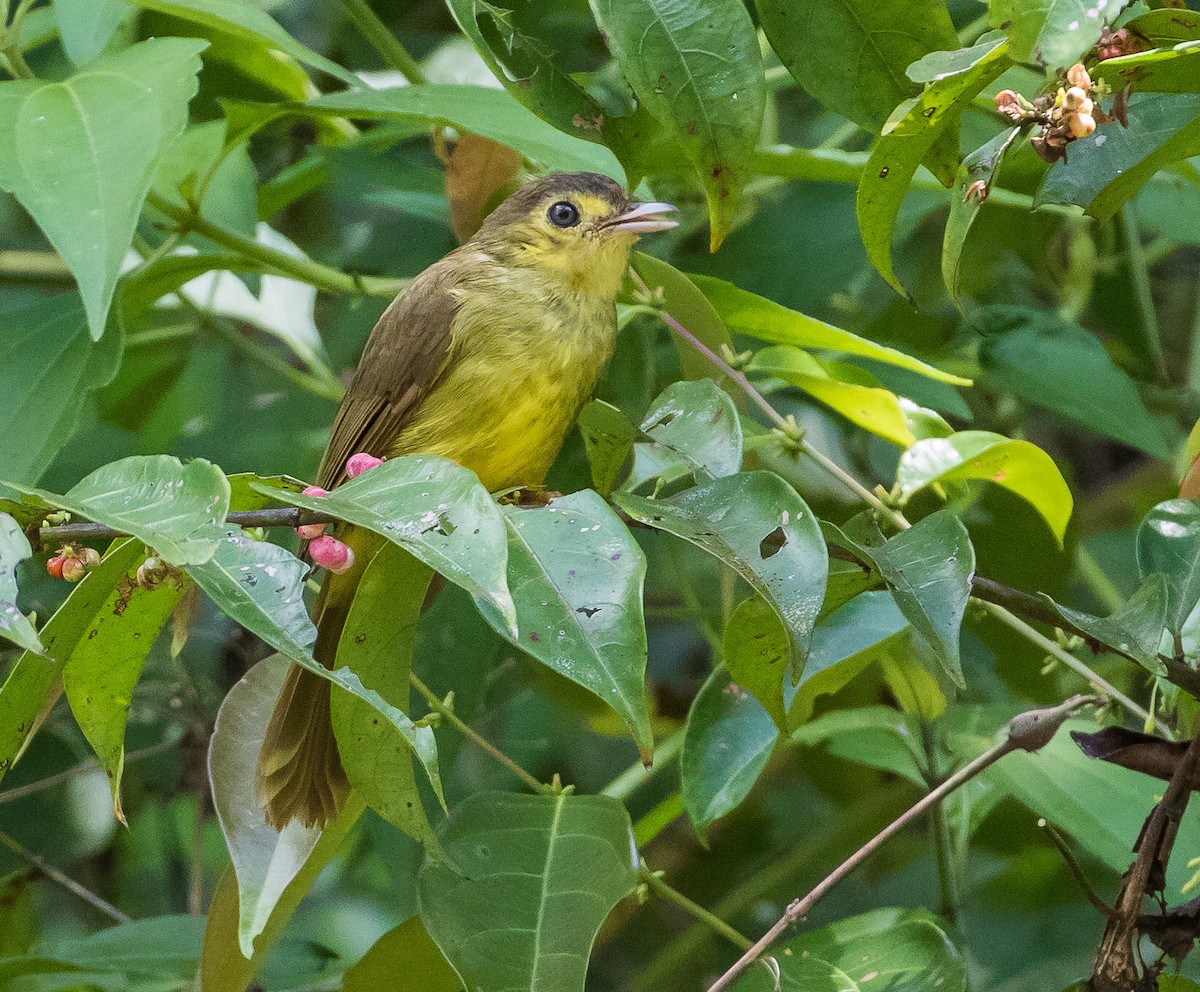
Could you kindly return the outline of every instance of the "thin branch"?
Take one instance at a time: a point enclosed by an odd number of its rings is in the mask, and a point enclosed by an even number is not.
[[[533,791],[545,794],[553,793],[556,787],[541,782],[518,764],[510,757],[484,738],[454,713],[453,708],[440,698],[414,673],[410,673],[410,682],[425,699],[430,708],[508,769]]]
[[[261,527],[287,527],[292,528],[307,524],[336,523],[339,519],[329,514],[291,507],[243,511],[233,511],[227,514],[226,523],[246,528]],[[45,546],[49,547],[70,542],[112,538],[126,536],[128,532],[100,524],[85,522],[38,528],[36,532],[37,539]]]
[[[1164,358],[1159,324],[1154,305],[1150,280],[1149,267],[1142,244],[1134,206],[1128,202],[1122,209],[1121,220],[1126,259],[1139,317],[1139,328],[1144,349],[1155,378],[1164,385],[1170,385],[1170,378]]]
[[[48,878],[62,886],[118,923],[130,922],[132,918],[87,888],[44,860],[41,856],[29,850],[5,832],[0,831],[0,843],[17,855],[28,862]]]
[[[1010,721],[1005,738],[961,769],[919,800],[850,856],[806,895],[790,903],[781,918],[732,966],[709,988],[708,992],[724,992],[790,926],[810,912],[820,900],[890,839],[928,810],[1004,756],[1016,750],[1037,751],[1047,744],[1063,721],[1082,706],[1095,702],[1092,697],[1077,696],[1054,708],[1026,712]]]
[[[388,67],[400,73],[410,84],[417,85],[427,82],[425,77],[416,61],[368,4],[365,0],[341,0],[342,7],[360,31],[375,49]]]
[[[1104,902],[1095,891],[1086,877],[1081,866],[1060,831],[1052,824],[1043,818],[1038,820],[1038,825],[1046,834],[1063,858],[1065,863],[1088,900],[1104,917],[1110,918],[1115,914],[1115,910]]]
[[[99,765],[93,760],[89,760],[66,770],[29,783],[0,792],[0,805],[11,803],[46,790],[84,774],[99,770]],[[162,753],[177,747],[178,741],[164,741],[126,754],[124,760],[125,767],[145,758]]]
[[[753,945],[752,941],[710,911],[701,906],[668,884],[641,859],[638,870],[640,880],[655,894],[679,907],[697,920],[703,923],[732,943],[744,951],[749,951]]]

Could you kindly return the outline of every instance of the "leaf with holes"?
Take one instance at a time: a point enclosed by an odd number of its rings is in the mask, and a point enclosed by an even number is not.
[[[604,796],[528,795],[484,792],[473,795],[454,809],[440,837],[456,869],[427,861],[418,878],[421,918],[430,935],[467,987],[503,992],[583,992],[588,960],[597,932],[614,905],[633,892],[637,882],[636,855],[629,815],[618,801]]]
[[[635,4],[621,0],[589,0],[599,26],[639,101],[666,129],[673,144],[690,161],[707,198],[710,223],[710,249],[715,252],[731,228],[738,209],[763,120],[766,98],[762,61],[754,25],[741,0],[690,0],[685,5],[667,0],[644,0]]]
[[[62,82],[12,82],[0,84],[0,187],[13,194],[35,219],[74,274],[81,290],[92,338],[102,337],[117,279],[159,159],[186,126],[188,102],[197,90],[198,55],[207,45],[199,40],[161,37],[142,42],[100,60]]]
[[[819,524],[807,505],[789,484],[769,471],[741,472],[685,491],[668,499],[656,500],[625,493],[617,494],[616,503],[635,519],[693,543],[734,569],[772,606],[793,639],[792,672],[799,673],[807,653],[813,625],[822,605],[828,571],[828,557]]]
[[[1001,435],[982,431],[963,431],[946,438],[931,438],[920,441],[902,454],[897,471],[897,483],[904,501],[927,486],[937,483],[988,481],[1004,487],[1025,500],[1039,512],[1061,544],[1072,512],[1073,500],[1071,491],[1050,456],[1030,442],[1005,438]]]
[[[646,465],[661,467],[654,473],[668,482],[695,472],[700,479],[729,476],[740,470],[743,453],[743,436],[741,422],[731,397],[710,379],[672,382],[654,402],[640,425],[641,432],[652,441],[651,450],[635,449],[635,467],[625,486],[630,489],[639,486],[648,479]]]

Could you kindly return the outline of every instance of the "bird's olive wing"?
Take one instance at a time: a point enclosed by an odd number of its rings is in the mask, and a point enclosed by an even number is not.
[[[348,457],[361,451],[383,458],[446,367],[453,341],[451,327],[460,304],[452,292],[454,268],[445,259],[426,270],[385,311],[371,333],[356,372],[335,418],[331,438],[318,474],[318,485],[330,490],[345,480],[344,466]]]

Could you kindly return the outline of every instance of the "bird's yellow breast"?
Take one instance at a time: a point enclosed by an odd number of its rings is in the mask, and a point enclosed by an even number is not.
[[[541,484],[584,403],[590,397],[612,353],[616,329],[612,296],[563,292],[559,278],[540,279],[529,272],[482,266],[480,276],[459,290],[460,308],[452,326],[452,352],[436,385],[398,437],[390,454],[428,453],[444,456],[474,471],[489,491]]]

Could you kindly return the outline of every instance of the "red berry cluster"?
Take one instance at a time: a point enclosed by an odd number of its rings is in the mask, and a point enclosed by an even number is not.
[[[65,544],[47,563],[47,571],[53,578],[64,579],[73,583],[80,581],[89,570],[99,563],[101,555],[94,549],[84,546],[77,547]]]

